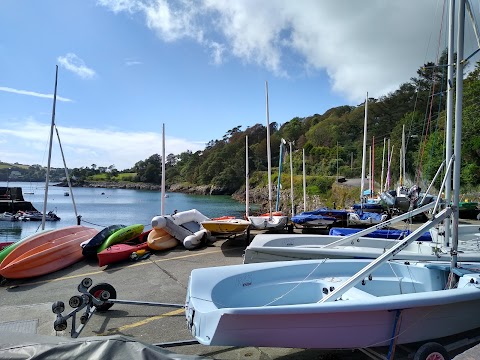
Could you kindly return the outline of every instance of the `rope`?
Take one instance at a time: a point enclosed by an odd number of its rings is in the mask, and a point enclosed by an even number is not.
[[[101,227],[107,227],[110,225],[104,225],[98,224],[84,220],[83,217],[81,221],[86,223],[90,225]],[[144,228],[146,228],[152,225],[150,224],[152,223],[147,223],[149,224],[143,224],[144,226]]]
[[[435,93],[435,70],[432,70],[432,82],[430,94],[429,96],[430,106],[427,110],[428,116],[426,113],[427,122],[425,128],[425,122],[423,131],[422,129],[423,137],[423,142],[419,152],[419,156],[418,162],[419,164],[417,169],[416,182],[418,184],[420,180],[420,175],[422,167],[424,153],[426,145],[427,137],[429,133],[432,114],[433,105],[433,101]],[[437,59],[435,69],[438,67],[439,66],[440,40],[442,36],[443,28],[444,28],[443,21],[445,13],[445,8],[446,2],[443,2],[442,13],[440,28],[440,33],[438,38],[437,53]],[[442,73],[442,85],[443,83],[443,71]]]
[[[261,306],[264,307],[268,306],[275,302],[284,297],[294,290],[301,284],[305,282],[317,269],[321,264],[323,264],[329,260],[330,259],[326,258],[319,263],[317,265],[308,275],[291,289],[282,295]],[[216,305],[217,306],[228,307],[228,304],[224,304],[219,302],[216,302],[211,299],[207,299],[193,296],[191,296],[192,298],[212,303]]]
[[[326,257],[323,261],[318,264],[317,265],[304,279],[299,282],[291,289],[282,295],[276,298],[270,302],[264,305],[263,306],[263,307],[268,306],[277,301],[281,299],[287,295],[294,290],[308,279],[311,274],[316,271],[319,266],[327,261]]]

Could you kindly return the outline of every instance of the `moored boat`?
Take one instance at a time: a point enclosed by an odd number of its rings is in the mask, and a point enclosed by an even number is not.
[[[43,214],[41,212],[37,211],[18,211],[16,215],[18,219],[18,220],[27,221],[42,221]],[[45,221],[58,221],[62,219],[52,211],[49,211],[45,216]]]
[[[0,213],[0,221],[18,221],[18,217],[14,214],[9,212],[2,212],[4,213]]]

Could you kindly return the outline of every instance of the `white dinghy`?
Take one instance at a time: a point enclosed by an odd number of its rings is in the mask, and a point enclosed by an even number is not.
[[[266,117],[267,149],[268,175],[268,194],[269,212],[258,216],[248,216],[248,219],[251,223],[251,228],[259,230],[281,230],[285,228],[287,224],[288,220],[288,216],[284,215],[280,212],[272,212],[272,200],[271,161],[270,136],[269,110],[268,93],[268,85],[267,81],[265,85],[266,89]]]
[[[394,261],[385,263],[370,273],[357,279],[358,283],[342,293],[337,291],[358,271],[370,264],[370,260],[322,260],[279,262],[200,269],[192,271],[187,296],[187,321],[192,334],[203,345],[286,347],[299,348],[348,349],[390,345],[393,331],[398,330],[397,344],[409,343],[443,337],[480,327],[480,317],[474,316],[480,304],[480,266],[476,264],[466,264],[455,270],[461,275],[456,288],[445,290],[449,275],[450,263],[413,262],[405,263]],[[395,318],[400,315],[402,319],[400,329],[395,329]]]
[[[370,238],[368,234],[380,228],[385,227],[432,208],[435,204],[431,203],[423,207],[380,224],[347,236],[308,234],[257,234],[244,251],[244,264],[274,261],[301,260],[331,258],[352,258],[375,259],[398,244],[399,240],[392,239]],[[444,225],[429,230],[433,241],[422,241],[423,235],[419,234],[418,238],[406,246],[395,258],[400,260],[404,259],[422,261],[450,261],[452,248],[445,236]],[[480,243],[480,225],[459,225],[458,230],[458,236],[462,250],[458,252],[458,256],[461,261],[480,262],[480,251],[471,249],[471,243]]]
[[[480,327],[480,317],[475,316],[480,306],[480,263],[458,262],[458,211],[460,179],[463,54],[463,24],[465,12],[465,0],[461,0],[459,8],[459,26],[456,87],[457,93],[453,182],[453,205],[447,201],[444,209],[404,239],[398,242],[375,260],[355,259],[334,259],[276,262],[196,269],[191,272],[186,299],[186,320],[192,334],[201,344],[225,346],[258,346],[325,349],[351,349],[420,342],[457,334]],[[422,262],[393,260],[397,254],[431,228],[452,217],[452,246],[450,262]]]

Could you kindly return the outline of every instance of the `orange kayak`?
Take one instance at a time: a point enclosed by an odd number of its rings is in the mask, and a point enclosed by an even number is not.
[[[12,251],[2,262],[0,266],[0,275],[6,278],[26,278],[38,276],[50,273],[66,267],[83,259],[82,249],[80,244],[96,235],[98,230],[82,226],[73,226],[52,231],[33,238],[28,241],[21,244]]]

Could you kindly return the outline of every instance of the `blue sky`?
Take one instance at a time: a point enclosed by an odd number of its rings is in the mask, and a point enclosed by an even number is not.
[[[410,79],[424,62],[436,59],[439,47],[444,48],[446,28],[440,36],[444,1],[436,0],[390,2],[375,0],[365,2],[342,0],[329,1],[301,0],[252,1],[188,0],[1,0],[0,6],[0,161],[46,165],[56,64],[59,68],[56,120],[68,167],[115,165],[120,170],[132,167],[135,163],[161,151],[162,122],[166,127],[166,152],[177,154],[187,150],[202,150],[208,141],[222,138],[227,131],[240,124],[244,129],[257,123],[265,123],[265,81],[269,82],[270,121],[282,124],[297,116],[302,117],[324,112],[334,106],[361,104],[367,91],[374,97],[385,95]],[[55,138],[51,166],[63,167],[58,144]],[[466,53],[477,47],[472,33],[467,31]],[[478,14],[478,4],[474,3],[474,12]]]

